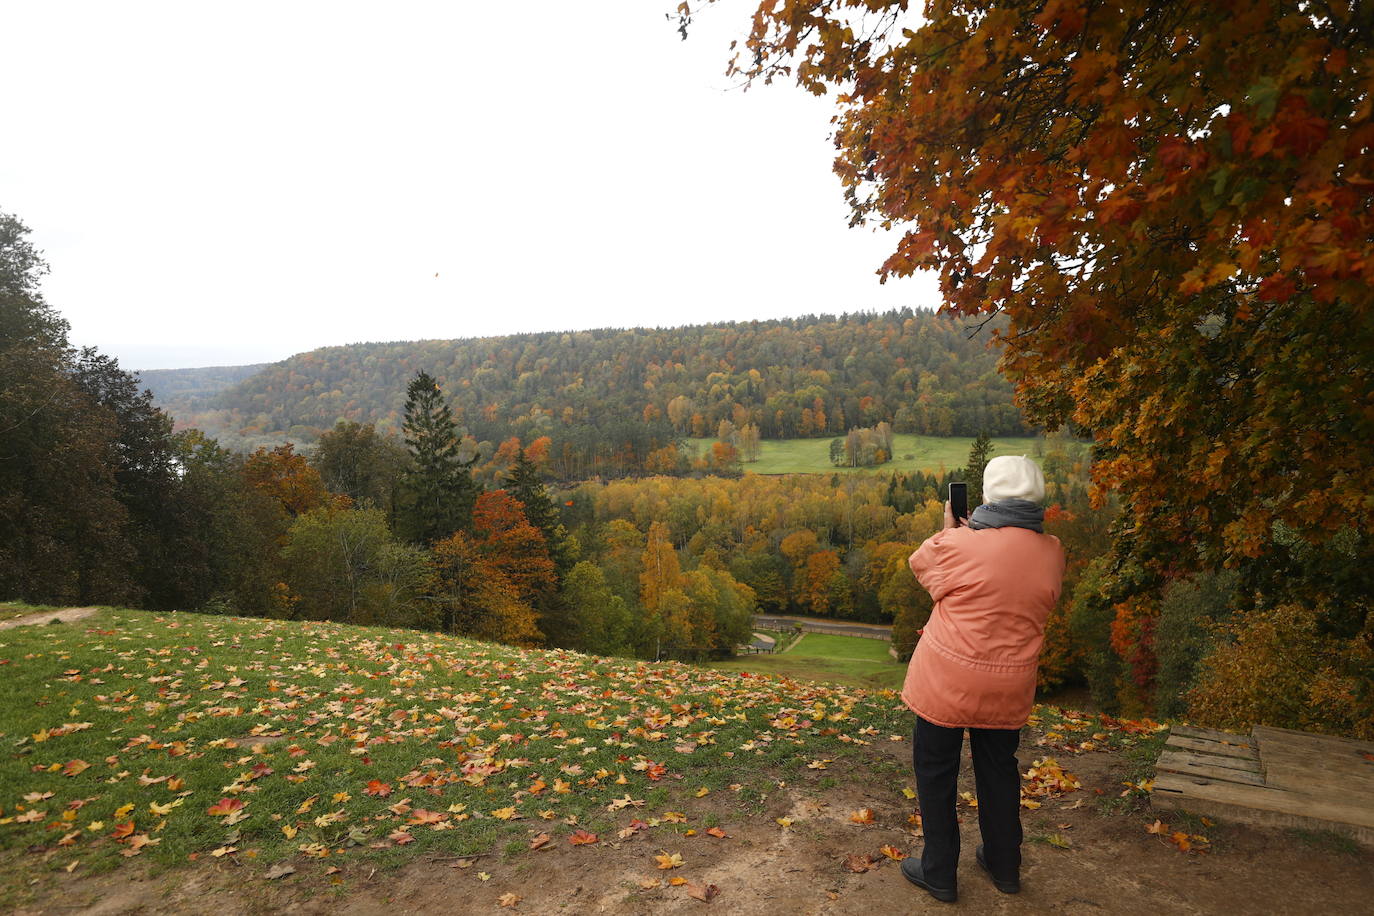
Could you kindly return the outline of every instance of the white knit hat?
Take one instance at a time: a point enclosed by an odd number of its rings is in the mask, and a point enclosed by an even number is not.
[[[1034,461],[1024,456],[1001,456],[990,459],[985,468],[983,478],[983,499],[987,504],[1012,499],[1021,499],[1043,504],[1045,493],[1045,482],[1041,470]]]

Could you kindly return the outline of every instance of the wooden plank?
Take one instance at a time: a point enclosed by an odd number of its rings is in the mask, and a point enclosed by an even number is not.
[[[1251,730],[1257,740],[1264,738],[1281,742],[1292,742],[1340,747],[1359,753],[1367,753],[1374,754],[1374,742],[1276,727],[1257,725]]]
[[[1156,766],[1156,772],[1172,772],[1188,776],[1260,786],[1266,785],[1264,779],[1257,771],[1217,765],[1218,762],[1236,761],[1236,758],[1197,755],[1188,753],[1166,751],[1161,754]]]
[[[1239,772],[1245,772],[1262,777],[1262,771],[1258,761],[1254,759],[1202,754],[1196,752],[1165,747],[1162,751],[1158,762],[1189,763],[1227,769]]]
[[[1236,734],[1215,729],[1184,725],[1173,725],[1169,733],[1200,739],[1218,741],[1245,746],[1253,746],[1254,740],[1250,735]]]
[[[1255,758],[1243,758],[1202,753],[1166,746],[1161,752],[1161,760],[1165,754],[1182,758],[1188,758],[1199,764],[1248,772],[1262,777],[1263,773],[1259,760]]]
[[[1151,805],[1158,811],[1184,810],[1231,822],[1270,827],[1280,827],[1331,831],[1374,847],[1374,827],[1330,821],[1304,814],[1261,809],[1228,801],[1195,797],[1179,792],[1159,791],[1156,781],[1156,790],[1151,796]]]
[[[1253,747],[1232,745],[1210,740],[1199,739],[1181,735],[1171,734],[1166,740],[1166,744],[1183,749],[1202,753],[1240,758],[1259,759],[1258,751]]]
[[[1374,768],[1365,769],[1359,760],[1327,753],[1306,751],[1267,740],[1261,742],[1259,758],[1265,773],[1285,782],[1294,781],[1303,785],[1330,785],[1363,794],[1374,792]]]
[[[1172,793],[1175,798],[1191,798],[1255,808],[1278,814],[1301,815],[1327,821],[1359,826],[1368,830],[1374,840],[1374,808],[1300,794],[1276,788],[1207,780],[1176,774],[1166,773],[1156,778],[1152,797]]]

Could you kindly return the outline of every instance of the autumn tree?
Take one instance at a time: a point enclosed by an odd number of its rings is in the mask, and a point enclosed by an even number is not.
[[[435,589],[431,599],[436,609],[435,622],[442,631],[519,645],[536,645],[543,641],[535,609],[521,598],[520,590],[488,557],[480,544],[467,532],[459,531],[434,545],[431,552]]]
[[[662,521],[655,521],[650,526],[643,554],[640,578],[641,585],[640,600],[644,608],[651,613],[658,612],[668,590],[681,589],[684,583],[679,559],[670,538],[667,526]]]
[[[272,449],[261,448],[248,457],[241,472],[247,482],[275,501],[287,518],[292,519],[325,505],[341,505],[347,502],[345,497],[342,502],[327,490],[319,472],[303,455],[296,453],[292,444],[288,443]]]
[[[411,456],[411,466],[402,477],[402,493],[397,512],[398,525],[404,534],[417,542],[433,542],[469,527],[478,490],[469,470],[476,460],[475,455],[464,460],[459,454],[460,442],[457,425],[436,380],[421,370],[408,385],[403,436]]]
[[[123,603],[136,597],[140,590],[130,570],[137,555],[128,533],[128,510],[120,498],[119,419],[74,378],[77,358],[67,339],[68,325],[43,299],[38,283],[48,268],[27,238],[28,230],[16,217],[0,212],[0,595],[48,603]]]
[[[294,616],[305,619],[325,619],[354,624],[413,625],[421,619],[419,607],[430,581],[423,551],[394,541],[381,508],[347,509],[328,504],[301,515],[293,521],[282,554],[286,581],[294,597]]]
[[[408,459],[407,451],[392,438],[378,433],[374,425],[341,420],[329,431],[322,434],[311,456],[311,463],[317,468],[326,487],[332,492],[348,496],[356,506],[376,506],[390,513],[396,490]]]
[[[761,4],[731,72],[752,80],[793,79],[812,93],[836,92],[836,164],[855,222],[902,229],[896,249],[880,268],[884,278],[938,270],[947,310],[974,322],[1005,315],[1001,361],[1031,422],[1052,429],[1070,422],[1095,440],[1094,493],[1099,502],[1115,491],[1123,503],[1115,540],[1116,566],[1139,565],[1141,575],[1105,582],[1125,645],[1148,641],[1162,581],[1192,569],[1285,567],[1299,544],[1322,545],[1349,531],[1366,566],[1374,553],[1367,494],[1374,492],[1374,413],[1359,408],[1374,390],[1373,268],[1374,174],[1374,20],[1360,4],[1230,0],[1214,3],[1132,2],[1104,5],[1072,0],[1009,0],[912,5],[903,0],[786,0]],[[1328,608],[1368,602],[1321,575],[1289,579],[1256,599],[1275,604],[1287,597]]]
[[[546,607],[559,585],[555,568],[544,534],[526,518],[525,507],[504,489],[482,493],[477,499],[474,507],[472,528],[489,563],[501,572],[514,588],[520,599],[535,607]]]
[[[604,572],[594,563],[584,560],[577,563],[564,579],[561,595],[562,602],[569,610],[569,616],[572,626],[569,642],[573,647],[586,652],[609,655],[630,654],[633,650],[631,612],[623,598],[611,591]]]

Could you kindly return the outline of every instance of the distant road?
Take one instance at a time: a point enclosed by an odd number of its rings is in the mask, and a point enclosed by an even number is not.
[[[891,625],[868,624],[848,621],[839,621],[807,617],[793,616],[755,615],[754,620],[754,628],[787,630],[798,624],[807,631],[885,640],[891,640]]]

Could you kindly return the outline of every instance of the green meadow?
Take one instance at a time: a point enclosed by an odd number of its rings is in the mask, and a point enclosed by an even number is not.
[[[807,632],[790,650],[776,654],[742,655],[730,660],[711,663],[710,667],[725,671],[747,671],[752,673],[769,674],[801,681],[825,682],[863,688],[900,690],[907,667],[893,658],[889,652],[890,642],[884,640]]]
[[[863,468],[835,468],[829,461],[830,438],[761,440],[759,461],[742,464],[744,471],[762,474],[825,473],[839,472],[888,473],[894,470],[936,472],[963,467],[974,439],[967,437],[935,437],[910,434],[894,434],[894,459],[879,466]],[[1037,439],[1033,437],[1004,437],[993,439],[993,455],[1034,455]],[[697,454],[705,454],[716,440],[712,438],[690,438],[684,440],[689,450],[695,449]]]

